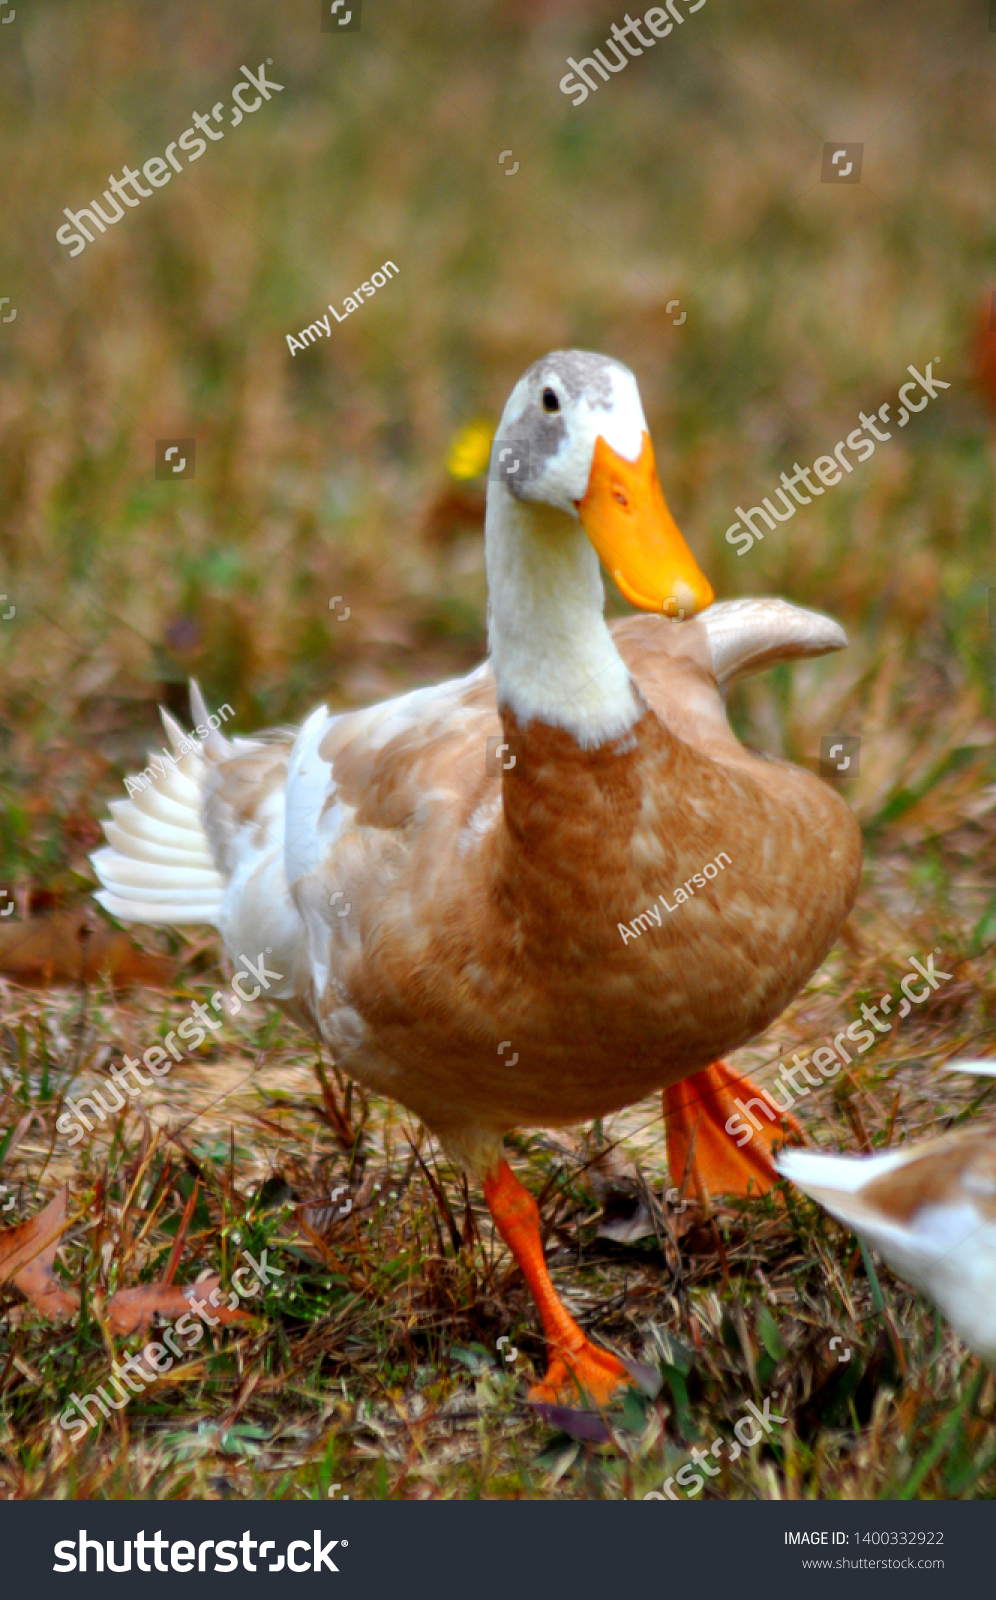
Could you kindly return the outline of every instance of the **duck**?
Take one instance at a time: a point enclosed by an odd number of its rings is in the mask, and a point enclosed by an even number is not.
[[[897,1275],[931,1298],[967,1346],[989,1364],[996,1364],[996,1126],[973,1124],[881,1154],[859,1156],[802,1149],[784,1149],[774,1159],[780,1172],[881,1255]],[[996,1077],[996,1061],[963,1061],[947,1069]]]
[[[502,1154],[512,1130],[580,1124],[662,1091],[672,1174],[699,1193],[762,1194],[780,1183],[772,1151],[802,1132],[790,1117],[742,1152],[725,1130],[738,1098],[759,1092],[723,1058],[778,1017],[828,952],[858,893],[861,833],[845,801],[811,772],[741,745],[727,721],[725,698],[733,681],[783,661],[826,654],[847,644],[837,621],[773,597],[718,602],[664,501],[636,376],[618,360],[572,349],[534,361],[512,390],[498,426],[485,498],[488,658],[471,673],[356,710],[315,709],[297,729],[228,736],[192,684],[193,740],[163,711],[175,755],[110,805],[105,847],[92,856],[102,908],[121,922],[214,927],[234,961],[266,966],[267,996],[329,1049],[339,1068],[422,1119],[456,1168],[480,1186],[500,1236],[521,1268],[542,1320],[549,1363],[530,1400],[605,1404],[632,1380],[626,1363],[582,1332],[555,1291],[544,1257],[537,1204]],[[636,613],[608,624],[600,564]]]

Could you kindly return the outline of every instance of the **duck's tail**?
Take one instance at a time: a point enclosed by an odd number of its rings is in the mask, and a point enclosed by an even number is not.
[[[140,775],[126,779],[129,799],[110,802],[111,819],[102,823],[108,844],[90,857],[102,886],[95,899],[120,921],[167,925],[198,923],[216,925],[226,884],[217,870],[201,818],[202,798],[210,760],[226,754],[229,746],[208,720],[208,712],[196,683],[191,683],[191,707],[198,735],[203,735],[203,743],[185,733],[164,708],[160,714],[174,753],[150,757],[150,764]]]

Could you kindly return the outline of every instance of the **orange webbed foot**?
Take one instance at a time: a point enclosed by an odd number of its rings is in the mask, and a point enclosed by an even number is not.
[[[581,1348],[570,1353],[553,1355],[543,1379],[530,1387],[528,1398],[530,1402],[563,1406],[603,1408],[619,1397],[620,1393],[633,1386],[633,1379],[624,1364],[610,1352],[594,1344],[582,1336]]]
[[[560,1406],[580,1406],[587,1403],[602,1407],[636,1381],[625,1365],[614,1355],[590,1341],[567,1312],[550,1279],[544,1257],[537,1204],[527,1189],[518,1181],[504,1160],[484,1180],[485,1196],[499,1232],[520,1267],[539,1310],[550,1352],[548,1369],[543,1379],[530,1389],[529,1398],[532,1403]]]
[[[722,1060],[663,1091],[669,1168],[673,1182],[681,1182],[688,1171],[688,1189],[698,1197],[721,1194],[760,1196],[782,1181],[773,1163],[774,1152],[783,1145],[804,1142],[803,1130],[794,1117],[780,1107],[750,1078],[737,1074]]]

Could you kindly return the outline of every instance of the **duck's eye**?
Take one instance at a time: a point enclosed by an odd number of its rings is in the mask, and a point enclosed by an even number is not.
[[[549,413],[553,413],[560,410],[560,401],[555,391],[552,388],[548,387],[544,389],[542,396],[542,402],[544,410]]]

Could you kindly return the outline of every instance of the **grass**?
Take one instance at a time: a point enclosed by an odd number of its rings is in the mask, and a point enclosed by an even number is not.
[[[614,1419],[610,1443],[584,1443],[546,1427],[524,1404],[525,1380],[544,1366],[535,1315],[521,1279],[495,1238],[481,1199],[443,1164],[422,1130],[396,1107],[338,1082],[289,1023],[255,1005],[116,1120],[99,1123],[75,1153],[53,1131],[68,1100],[101,1081],[100,1063],[156,1038],[224,980],[206,956],[188,953],[171,994],[134,993],[125,1004],[109,990],[8,996],[3,1025],[3,1118],[22,1135],[3,1157],[11,1220],[29,1217],[61,1182],[70,1181],[74,1219],[58,1256],[64,1280],[83,1286],[88,1310],[72,1325],[51,1324],[6,1286],[0,1483],[7,1494],[35,1497],[306,1496],[397,1497],[637,1497],[660,1484],[766,1397],[785,1423],[707,1484],[710,1495],[765,1498],[990,1497],[996,1487],[992,1448],[994,1381],[925,1303],[864,1257],[853,1237],[797,1194],[719,1207],[710,1215],[664,1203],[656,1233],[625,1246],[598,1236],[605,1217],[633,1211],[634,1174],[659,1198],[665,1190],[659,1101],[645,1102],[590,1133],[518,1135],[512,1163],[539,1196],[553,1275],[582,1324],[621,1353],[655,1366],[664,1381],[658,1400],[631,1399]],[[986,1108],[990,1090],[948,1088],[935,1069],[953,1051],[975,1049],[988,1024],[994,958],[991,951],[956,958],[951,978],[855,1070],[829,1085],[806,1118],[818,1142],[873,1147],[945,1127]],[[94,1292],[161,1280],[198,1182],[178,1279],[217,1270],[228,1283],[245,1250],[279,1268],[251,1325],[219,1333],[76,1446],[53,1423],[70,1401],[108,1381],[111,1350],[141,1349],[144,1337],[112,1343],[102,1328]],[[822,973],[751,1056],[751,1068],[821,1037],[898,978],[890,956],[872,951],[870,919],[831,979]]]
[[[775,1028],[736,1059],[753,1072],[849,1023],[861,1002],[895,988],[907,956],[937,949],[952,980],[801,1114],[816,1142],[855,1150],[922,1136],[989,1108],[986,1095],[939,1075],[949,1057],[991,1051],[996,993],[993,545],[993,398],[978,351],[996,267],[989,183],[996,108],[984,7],[903,4],[709,6],[576,109],[556,90],[567,56],[591,52],[618,18],[614,4],[397,3],[341,41],[319,34],[310,0],[193,5],[36,0],[0,38],[0,134],[16,156],[5,169],[0,277],[19,314],[0,330],[0,587],[17,616],[0,624],[0,880],[24,916],[86,906],[100,815],[161,737],[155,704],[182,711],[189,672],[248,730],[462,671],[481,656],[485,616],[478,483],[457,492],[444,467],[455,432],[478,416],[494,421],[519,372],[544,349],[576,343],[627,359],[639,376],[668,500],[719,595],[778,593],[841,618],[852,643],[838,658],[769,673],[741,688],[730,707],[740,737],[809,765],[838,729],[861,738],[860,766],[845,791],[866,829],[866,871],[858,904],[830,958]],[[787,1422],[702,1490],[729,1497],[992,1497],[994,1383],[921,1299],[864,1260],[852,1237],[800,1198],[664,1215],[660,1234],[623,1246],[597,1232],[643,1181],[659,1197],[667,1187],[659,1106],[649,1102],[604,1125],[624,1175],[600,1179],[593,1133],[520,1136],[511,1158],[541,1202],[554,1278],[589,1331],[661,1370],[661,1398],[627,1408],[604,1445],[553,1435],[523,1405],[526,1374],[542,1360],[533,1309],[480,1204],[397,1107],[350,1090],[287,1023],[253,1006],[137,1107],[72,1151],[54,1129],[64,1101],[224,982],[215,941],[146,933],[143,948],[178,963],[168,988],[0,988],[0,1177],[21,1221],[69,1182],[74,1220],[58,1259],[91,1308],[71,1327],[47,1324],[8,1287],[0,1291],[0,1492],[22,1496],[327,1496],[637,1496],[652,1488],[767,1395]],[[240,1249],[268,1247],[284,1274],[250,1327],[227,1332],[72,1450],[52,1423],[69,1396],[105,1381],[111,1354],[91,1293],[161,1277],[199,1179],[177,1278],[234,1270]],[[84,206],[124,165],[144,162],[267,55],[284,92],[74,261],[53,242],[64,206]],[[894,396],[909,365],[937,361],[951,387],[849,477],[739,559],[724,535],[736,515]],[[315,349],[291,358],[285,340],[389,257],[400,275]],[[861,186],[819,183],[824,139],[865,141]],[[196,479],[155,481],[156,438],[197,437]],[[339,1185],[354,1203],[346,1218],[329,1213]],[[510,147],[521,168],[509,179],[496,158]]]

